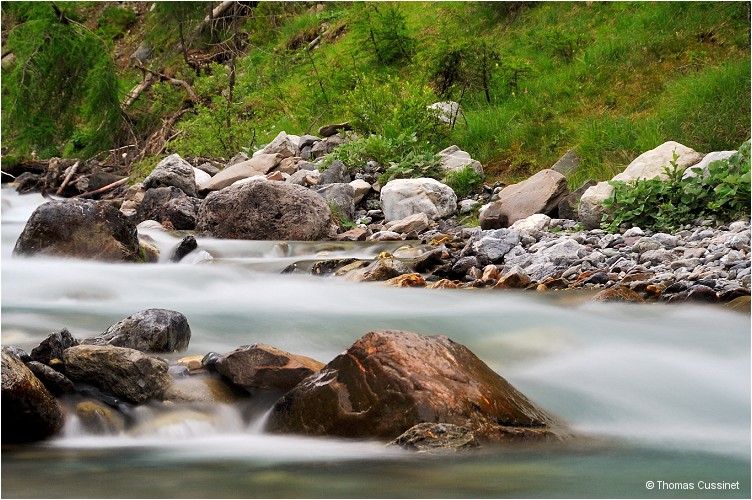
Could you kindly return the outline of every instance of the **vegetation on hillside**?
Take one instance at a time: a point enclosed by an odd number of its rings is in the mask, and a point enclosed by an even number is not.
[[[28,157],[34,149],[41,157],[61,154],[85,156],[134,143],[141,149],[141,165],[155,165],[158,157],[175,151],[184,156],[230,157],[265,144],[281,130],[296,134],[315,133],[319,126],[349,119],[363,139],[358,161],[394,162],[393,175],[400,175],[418,158],[429,169],[432,154],[453,142],[484,164],[488,179],[512,182],[551,165],[570,148],[579,154],[583,168],[569,179],[574,188],[587,178],[605,180],[639,154],[671,139],[703,152],[735,148],[750,137],[750,7],[748,2],[444,2],[360,3],[263,2],[239,5],[207,23],[205,19],[216,2],[159,2],[151,12],[136,2],[108,3],[65,2],[63,18],[49,2],[3,2],[3,54],[14,52],[16,61],[2,67],[3,154]],[[464,112],[451,127],[438,125],[424,106],[440,100],[460,101]],[[120,99],[150,73],[159,77],[122,112],[112,97],[115,88]],[[154,50],[143,71],[131,66],[126,58],[145,40]],[[67,81],[81,83],[67,91]]]

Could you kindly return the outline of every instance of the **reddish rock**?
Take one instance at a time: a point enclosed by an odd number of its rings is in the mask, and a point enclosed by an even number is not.
[[[309,357],[293,354],[263,343],[239,348],[229,353],[217,360],[216,370],[235,384],[251,392],[255,389],[288,391],[308,376],[319,371],[325,365]]]
[[[306,379],[277,401],[269,418],[268,429],[275,432],[362,437],[395,438],[413,426],[422,422],[445,423],[463,426],[472,431],[480,438],[495,441],[556,438],[561,436],[553,418],[537,407],[466,348],[445,337],[426,337],[414,333],[398,331],[369,332],[322,369],[319,373]]]
[[[421,288],[426,286],[425,280],[417,273],[411,273],[409,274],[404,274],[390,279],[385,282],[386,285],[397,287],[414,287]]]

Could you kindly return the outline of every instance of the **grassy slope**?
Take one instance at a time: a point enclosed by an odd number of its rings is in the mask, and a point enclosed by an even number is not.
[[[378,67],[364,50],[355,44],[351,33],[323,45],[313,57],[330,103],[351,86],[356,73],[373,74],[393,73],[412,81],[428,83],[432,52],[440,40],[472,39],[481,35],[491,40],[503,60],[514,57],[525,62],[530,69],[514,94],[498,79],[489,105],[480,92],[465,94],[463,101],[468,124],[460,122],[451,139],[485,164],[489,177],[511,181],[550,165],[568,149],[574,149],[581,155],[584,171],[569,181],[576,184],[588,177],[605,178],[639,154],[667,140],[675,140],[702,151],[734,148],[749,136],[750,96],[749,12],[747,3],[540,3],[509,16],[477,3],[401,3],[412,36],[418,40],[412,64],[399,67]],[[255,61],[268,72],[263,76],[274,83],[258,93],[256,99],[270,108],[276,128],[262,131],[270,135],[281,128],[301,133],[327,120],[340,120],[342,111],[325,104],[310,60],[302,57],[286,75],[277,60],[275,73],[269,69],[274,58],[256,55]],[[323,14],[298,16],[281,29],[273,44],[282,48],[290,37],[316,26],[322,18],[346,24],[350,10],[348,4],[328,5]],[[557,33],[561,39],[572,33],[581,37],[571,62],[555,55]]]
[[[377,64],[368,45],[359,43],[354,21],[362,14],[362,3],[331,2],[320,4],[261,2],[242,28],[250,40],[244,57],[239,59],[234,103],[228,106],[223,96],[229,80],[226,67],[217,66],[199,76],[184,68],[177,53],[158,62],[166,72],[191,82],[204,99],[196,114],[185,114],[178,126],[181,133],[164,152],[229,158],[242,149],[266,143],[280,130],[299,134],[316,131],[319,126],[349,118],[344,96],[364,76],[380,79],[389,73],[413,84],[430,84],[437,58],[444,47],[465,43],[477,50],[483,40],[500,55],[500,67],[492,66],[490,105],[481,90],[466,91],[461,100],[468,122],[460,121],[449,139],[483,162],[489,180],[516,181],[540,169],[550,167],[566,150],[575,149],[582,158],[583,170],[569,180],[574,188],[587,178],[606,179],[640,153],[672,139],[704,152],[736,147],[750,136],[750,14],[747,2],[552,2],[530,3],[500,2],[406,2],[398,3],[416,47],[410,62],[386,66]],[[160,117],[179,107],[185,96],[176,87],[159,83],[130,109],[137,127],[145,129],[160,125]],[[140,42],[136,34],[160,29],[142,22],[130,27],[125,39],[131,45],[118,51],[127,56]],[[515,90],[504,77],[503,67],[511,64],[526,69]],[[329,31],[323,42],[310,55],[302,48],[326,26]],[[122,89],[129,90],[141,75],[123,66]],[[165,33],[151,33],[154,40],[174,38],[174,27],[164,26]],[[557,49],[575,39],[570,59]],[[151,157],[137,167],[146,171],[157,162]]]

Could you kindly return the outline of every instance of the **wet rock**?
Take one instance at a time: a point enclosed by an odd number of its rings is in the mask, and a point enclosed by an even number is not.
[[[187,196],[197,197],[195,175],[192,166],[177,154],[172,154],[160,161],[143,182],[144,187],[148,189],[153,188],[173,186],[183,191]]]
[[[259,154],[248,160],[229,166],[212,177],[210,181],[200,187],[200,191],[204,192],[209,191],[216,191],[227,187],[240,180],[250,178],[259,175],[265,175],[279,164],[283,157],[278,154]]]
[[[174,380],[172,384],[164,393],[163,398],[166,402],[181,403],[208,403],[233,404],[243,400],[249,397],[247,393],[243,395],[240,390],[235,389],[229,385],[218,374],[207,374]]]
[[[365,241],[367,237],[369,232],[366,228],[357,227],[336,235],[335,240],[340,241]]]
[[[63,427],[63,414],[61,408],[53,396],[23,362],[3,349],[1,353],[1,364],[0,374],[2,381],[2,443],[30,442],[44,439],[55,434]]]
[[[411,273],[409,274],[404,274],[390,279],[385,282],[386,285],[396,287],[418,288],[422,288],[426,286],[425,280],[417,273]]]
[[[264,390],[275,390],[285,392],[291,389],[302,380],[320,370],[324,364],[305,356],[293,354],[263,343],[239,348],[219,358],[216,363],[216,370],[238,386],[252,392],[259,389]]]
[[[116,410],[98,401],[90,400],[78,402],[74,410],[79,419],[81,424],[88,433],[100,435],[109,435],[118,434],[124,432],[126,427],[126,419]]]
[[[286,183],[266,182],[259,181],[237,186],[233,186],[211,193],[203,202],[198,212],[197,233],[202,235],[228,239],[274,240],[296,240],[311,241],[325,238],[328,233],[331,215],[329,208],[322,197],[301,186]]]
[[[508,227],[517,221],[535,214],[548,214],[554,211],[563,197],[568,194],[567,179],[561,174],[550,169],[544,169],[522,182],[505,187],[499,194],[499,199],[481,209],[480,218],[481,229],[493,229]]]
[[[439,451],[458,451],[478,447],[479,443],[472,431],[464,427],[445,423],[420,423],[410,428],[389,444],[425,453]]]
[[[79,345],[65,350],[63,357],[66,373],[72,381],[89,383],[129,402],[140,404],[152,398],[159,398],[171,383],[167,363],[147,355],[138,350],[121,347],[89,345]]]
[[[426,337],[410,332],[382,331],[368,333],[316,374],[303,381],[277,401],[270,414],[267,429],[271,431],[318,435],[394,438],[415,425],[424,422],[440,422],[463,426],[474,432],[479,438],[500,441],[517,437],[525,439],[557,437],[554,420],[487,366],[465,347],[444,337]],[[509,432],[519,429],[522,433]]]
[[[179,244],[175,249],[172,254],[170,258],[170,262],[178,262],[184,257],[198,247],[197,241],[193,235],[188,235],[183,238]]]
[[[399,260],[391,256],[386,256],[377,259],[365,268],[354,270],[346,274],[345,278],[350,281],[358,282],[383,281],[405,274],[409,274],[413,271]]]
[[[16,346],[2,346],[2,350],[6,351],[10,355],[14,356],[23,362],[27,363],[32,360],[28,353],[22,349]]]
[[[134,262],[140,260],[139,245],[135,224],[109,203],[77,199],[70,199],[65,201],[52,201],[42,204],[33,212],[15,245],[14,254],[27,256],[38,255],[114,261],[125,261]]]
[[[99,336],[84,340],[82,344],[91,345],[125,347],[145,352],[177,352],[185,350],[188,346],[192,334],[187,319],[182,313],[171,310],[154,308],[140,311],[112,325]]]
[[[54,332],[50,334],[36,347],[32,350],[30,358],[35,361],[48,365],[50,364],[51,360],[56,358],[61,359],[64,350],[70,347],[78,345],[79,341],[73,337],[66,327],[59,332]]]
[[[525,270],[518,266],[514,266],[500,278],[494,288],[503,289],[521,289],[526,287],[531,283],[531,279],[525,271]]]
[[[201,200],[187,196],[184,192],[173,186],[168,187],[148,189],[136,213],[136,220],[140,222],[146,220],[155,220],[161,223],[169,222],[174,229],[183,230],[191,230],[195,228],[196,222],[196,213]]]
[[[628,288],[620,286],[604,289],[591,298],[592,301],[597,302],[634,302],[639,303],[644,302],[644,299],[636,292]]]
[[[418,213],[424,213],[430,220],[435,220],[450,216],[456,212],[457,204],[457,198],[451,187],[429,178],[419,178],[415,179],[398,179],[390,181],[381,189],[380,198],[381,205],[386,221],[400,220]]]
[[[65,394],[71,394],[75,392],[74,384],[64,375],[45,364],[35,361],[31,361],[25,364],[32,372],[43,384],[48,391],[55,396],[59,397]]]
[[[372,235],[368,237],[368,241],[398,241],[403,240],[402,234],[392,231],[376,231]]]

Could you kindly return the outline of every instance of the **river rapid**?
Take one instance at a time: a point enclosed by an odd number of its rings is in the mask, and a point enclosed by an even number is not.
[[[227,351],[261,341],[326,363],[369,330],[395,328],[431,335],[445,335],[467,347],[542,408],[560,417],[585,438],[568,444],[505,448],[488,447],[468,454],[428,456],[401,451],[376,442],[267,435],[261,421],[245,422],[233,406],[220,407],[210,418],[185,419],[174,425],[160,425],[144,410],[139,433],[119,436],[86,435],[71,418],[61,436],[37,445],[2,448],[2,496],[7,497],[127,498],[416,497],[529,497],[750,498],[750,318],[712,306],[594,303],[579,294],[546,294],[493,290],[398,289],[371,283],[349,283],[336,279],[278,272],[292,263],[333,256],[374,256],[386,249],[398,255],[397,247],[366,243],[346,245],[199,240],[199,249],[210,252],[215,260],[149,264],[106,264],[83,260],[12,257],[13,245],[34,208],[44,200],[38,195],[19,196],[10,188],[2,188],[2,343],[30,350],[50,333],[66,326],[77,339],[95,336],[122,318],[145,308],[171,308],[186,315],[193,335],[186,355]],[[167,256],[180,237],[151,230],[150,234]]]

